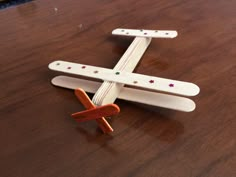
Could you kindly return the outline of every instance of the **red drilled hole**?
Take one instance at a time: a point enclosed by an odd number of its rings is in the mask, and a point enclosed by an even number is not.
[[[71,67],[67,67],[67,69],[71,69]]]
[[[147,33],[144,33],[144,35],[147,35]]]
[[[174,84],[171,83],[170,85],[169,83],[169,87],[174,87]]]
[[[150,80],[149,83],[154,83],[154,80]]]
[[[82,66],[82,69],[85,69],[86,67],[87,66]]]

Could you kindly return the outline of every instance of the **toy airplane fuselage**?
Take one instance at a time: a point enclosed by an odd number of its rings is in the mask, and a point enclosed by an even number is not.
[[[195,103],[189,99],[175,95],[187,96],[196,96],[200,91],[199,87],[192,83],[150,76],[134,73],[132,73],[150,43],[152,38],[173,38],[177,36],[177,31],[141,30],[117,29],[112,32],[113,35],[135,36],[136,37],[132,43],[114,68],[115,69],[110,69],[86,65],[63,61],[55,61],[49,64],[49,69],[65,73],[99,79],[105,81],[102,83],[65,76],[58,76],[52,79],[52,83],[53,85],[70,89],[74,89],[81,88],[87,92],[95,93],[91,103],[92,103],[98,106],[102,106],[107,104],[111,104],[118,98],[125,100],[171,109],[187,112],[193,111],[195,108]],[[123,86],[126,85],[135,86],[135,88],[128,88]],[[80,91],[76,90],[78,94],[85,94]],[[108,108],[102,108],[101,109],[108,110]],[[165,92],[163,93],[157,93],[159,92]],[[174,95],[168,95],[173,93]]]

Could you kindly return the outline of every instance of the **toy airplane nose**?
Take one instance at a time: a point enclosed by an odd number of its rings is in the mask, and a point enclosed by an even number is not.
[[[85,91],[79,88],[75,90],[75,94],[76,96],[84,106],[87,110],[75,113],[74,113],[71,115],[78,123],[91,120],[96,120],[99,126],[105,134],[113,131],[112,127],[110,125],[106,120],[104,117],[107,117],[115,115],[119,113],[120,112],[120,108],[115,104],[109,104],[101,106],[95,106],[88,96]]]

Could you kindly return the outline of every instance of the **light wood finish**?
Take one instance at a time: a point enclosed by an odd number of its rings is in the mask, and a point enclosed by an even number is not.
[[[0,177],[102,177],[106,176],[117,177],[235,177],[236,157],[236,108],[236,52],[235,48],[236,0],[199,0],[195,1],[173,0],[118,0],[114,1],[102,0],[36,0],[24,4],[0,10],[0,109]],[[78,102],[73,91],[52,86],[51,79],[58,74],[48,69],[48,64],[56,60],[63,60],[112,69],[132,42],[134,37],[112,36],[111,31],[117,28],[142,29],[169,29],[178,31],[178,37],[171,39],[153,39],[151,44],[134,71],[136,73],[192,82],[198,85],[201,89],[200,94],[193,98],[196,104],[196,110],[190,113],[185,113],[159,108],[142,105],[120,100],[115,101],[122,111],[113,118],[108,120],[115,131],[109,135],[102,134],[95,121],[90,121],[79,124],[70,117],[71,113],[84,110],[83,105]],[[95,95],[89,94],[90,99]]]
[[[137,87],[151,90],[155,91],[164,92],[172,94],[176,94],[186,96],[196,96],[200,91],[199,87],[195,84],[188,82],[179,81],[170,79],[151,76],[146,75],[142,74],[132,73],[124,71],[117,71],[117,70],[98,67],[69,62],[61,61],[56,61],[51,63],[50,62],[49,68],[55,71],[63,72],[64,73],[87,77],[97,79],[105,80]],[[57,64],[61,64],[58,67]],[[117,95],[118,96],[119,95],[115,93],[115,95]],[[80,68],[84,67],[84,69]],[[113,93],[115,92],[110,92]],[[110,103],[112,102],[107,102]]]
[[[142,57],[144,53],[148,47],[152,39],[151,38],[147,38],[135,37],[135,38],[128,48],[119,60],[113,69],[119,71],[124,71],[133,72],[133,71]],[[96,92],[92,100],[96,105],[102,105],[110,103],[114,103],[114,102],[119,95],[122,88],[123,88],[124,84],[120,83],[112,82],[108,81],[104,81],[97,91]]]
[[[114,29],[112,32],[113,35],[130,36],[137,37],[141,37],[158,38],[175,38],[177,35],[178,34],[177,31],[163,30],[155,30],[139,29],[127,29],[117,28],[119,29]]]
[[[160,93],[149,91],[141,90],[137,88],[135,88],[121,87],[121,89],[117,98],[120,99],[133,102],[138,103],[165,108],[171,109],[179,111],[188,112],[194,111],[196,107],[195,103],[191,99],[183,97],[173,95],[169,95],[165,93]],[[63,76],[55,76],[52,81],[53,85],[60,87],[74,90],[75,89],[79,87],[83,88],[86,92],[92,93],[96,93],[98,89],[102,84],[99,82],[92,81],[73,77]]]

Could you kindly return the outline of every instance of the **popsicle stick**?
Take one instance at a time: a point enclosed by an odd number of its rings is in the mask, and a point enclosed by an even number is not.
[[[194,110],[196,106],[194,102],[190,99],[182,97],[171,95],[167,95],[165,94],[148,91],[141,90],[130,88],[123,87],[120,92],[120,93],[117,98],[124,100],[134,102],[155,106],[171,109],[179,111],[188,112],[190,112]],[[95,93],[102,83],[86,80],[71,77],[65,76],[58,76],[52,79],[52,84],[56,86],[74,90],[75,89],[79,87],[82,88],[87,92],[91,93]]]
[[[85,107],[87,109],[95,109],[96,107],[92,102],[83,89],[81,89],[78,87],[74,88],[75,90],[75,94],[76,96]],[[106,133],[113,132],[113,130],[109,123],[106,121],[104,117],[100,117],[102,118],[96,119],[96,121],[103,132]],[[72,116],[73,118],[73,113]]]
[[[144,75],[142,74],[133,73],[122,71],[118,71],[110,69],[92,66],[88,65],[84,65],[70,62],[60,61],[56,61],[49,64],[49,68],[52,70],[58,71],[70,74],[80,75],[103,80],[115,82],[129,85],[139,87],[156,91],[169,92],[169,93],[181,95],[186,96],[194,96],[198,94],[200,90],[198,86],[192,83],[174,80],[157,77]]]
[[[134,40],[120,59],[119,61],[114,68],[115,70],[132,72],[140,60],[149,45],[151,41],[151,38],[147,38],[137,37]],[[122,87],[124,86],[124,84],[107,81],[104,81],[103,83],[97,91],[94,96],[92,100],[96,105],[102,105],[114,102],[118,96]]]
[[[173,38],[177,36],[178,35],[177,31],[169,30],[148,30],[140,29],[142,30],[131,29],[127,29],[119,28],[112,31],[113,36],[114,35],[131,36],[147,37],[156,38]]]
[[[119,113],[120,111],[119,107],[115,104],[106,104],[108,105],[100,106],[99,106],[95,108],[79,112],[72,114],[72,117],[78,122],[82,122],[95,119],[102,117],[106,117],[115,115]]]

